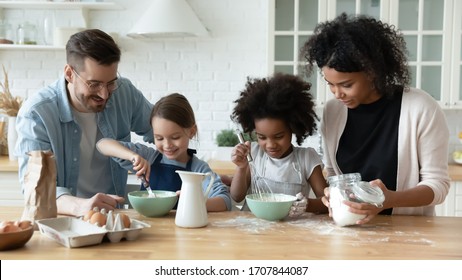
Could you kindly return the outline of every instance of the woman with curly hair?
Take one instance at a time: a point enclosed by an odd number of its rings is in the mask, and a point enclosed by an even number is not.
[[[250,167],[246,157],[250,152],[258,174],[262,176],[273,193],[282,193],[297,196],[299,201],[295,202],[289,215],[295,217],[307,211],[312,212],[327,212],[327,208],[322,204],[321,198],[327,185],[322,173],[322,160],[313,148],[295,147],[291,143],[293,134],[298,145],[315,132],[318,118],[315,112],[313,99],[309,91],[312,85],[293,75],[277,74],[273,77],[260,79],[249,79],[244,90],[240,93],[240,98],[235,101],[236,105],[231,116],[234,121],[238,122],[246,133],[255,133],[257,142],[236,145],[232,152],[232,161],[237,167],[230,188],[231,197],[238,202],[242,201],[247,193],[252,190],[251,185],[252,181]],[[312,188],[317,199],[307,199]]]
[[[366,215],[364,219],[357,221],[357,224],[367,223],[378,214],[435,215],[435,205],[443,202],[449,190],[448,161],[448,145],[449,133],[444,114],[435,100],[427,93],[422,90],[409,87],[410,77],[406,56],[407,50],[403,37],[393,26],[366,16],[349,16],[342,14],[333,20],[318,24],[313,34],[303,46],[301,54],[306,58],[309,74],[317,66],[335,98],[328,101],[324,107],[321,125],[321,133],[324,140],[325,163],[328,176],[355,172],[359,172],[364,180],[381,188],[385,195],[384,208],[378,208],[369,204],[346,202],[351,212]],[[324,201],[329,207],[327,191]]]

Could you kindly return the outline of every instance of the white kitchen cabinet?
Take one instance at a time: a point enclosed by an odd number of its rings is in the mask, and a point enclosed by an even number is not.
[[[407,43],[410,58],[409,62],[413,75],[412,86],[423,89],[433,96],[443,108],[462,108],[462,94],[460,84],[461,52],[461,41],[462,27],[460,13],[462,6],[461,1],[451,0],[438,1],[424,0],[393,0],[390,10],[389,22],[396,25],[401,29]]]
[[[300,62],[299,52],[301,47],[308,37],[313,34],[313,30],[317,23],[327,19],[326,9],[327,10],[326,1],[310,0],[271,0],[269,7],[269,16],[268,57],[269,75],[278,72],[293,74],[301,74],[302,70]],[[317,70],[308,80],[312,85],[311,92],[316,99],[318,106],[323,106],[328,97],[326,87]]]
[[[9,161],[8,156],[0,156],[0,206],[24,206],[24,201],[23,196],[19,182],[18,174],[17,169],[18,169],[16,161]]]
[[[366,14],[394,25],[401,30],[406,41],[409,52],[409,63],[412,74],[412,82],[411,86],[421,88],[431,94],[443,108],[456,109],[462,108],[462,50],[461,46],[462,36],[462,19],[459,14],[462,9],[462,1],[456,0],[445,0],[441,1],[431,0],[271,0],[269,11],[269,67],[268,71],[270,75],[277,72],[301,74],[303,59],[299,57],[299,51],[305,41],[313,32],[316,23],[332,19],[343,12],[350,14]],[[332,97],[325,83],[318,73],[308,79],[312,84],[312,92],[316,98],[318,106],[322,106],[326,101]]]
[[[2,180],[2,184],[0,187],[0,206],[24,206],[24,201],[23,194],[22,194],[17,172],[1,172]]]
[[[453,216],[462,217],[462,181],[452,181],[450,189],[448,194],[445,200],[442,204],[436,206],[436,216]]]
[[[80,27],[88,28],[89,16],[89,12],[93,10],[119,10],[123,8],[119,5],[111,2],[67,2],[21,1],[0,1],[0,19],[4,20],[4,10],[7,9],[32,10],[54,11],[67,10],[78,10],[84,26],[78,26]],[[0,44],[0,50],[61,50],[65,48],[63,46],[41,45],[29,45],[7,44]]]

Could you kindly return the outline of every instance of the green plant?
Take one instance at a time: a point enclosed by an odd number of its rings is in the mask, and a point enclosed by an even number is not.
[[[218,133],[216,138],[216,142],[219,147],[233,147],[239,143],[239,140],[235,130],[229,129],[223,129]],[[244,133],[243,134],[244,141],[254,141],[255,137],[254,133],[250,134]]]
[[[218,133],[216,138],[216,142],[219,147],[233,147],[239,143],[239,140],[234,130],[230,129],[223,129]]]

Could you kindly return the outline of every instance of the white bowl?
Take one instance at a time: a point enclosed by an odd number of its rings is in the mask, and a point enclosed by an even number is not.
[[[460,150],[456,150],[452,153],[452,157],[454,161],[455,162],[459,164],[462,164],[462,156],[461,158],[462,151]],[[457,153],[457,157],[456,155]]]

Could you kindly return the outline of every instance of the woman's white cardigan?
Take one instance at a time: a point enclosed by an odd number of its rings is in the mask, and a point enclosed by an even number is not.
[[[422,207],[399,207],[393,209],[393,214],[435,216],[435,205],[442,203],[445,199],[449,191],[450,181],[448,174],[448,151],[449,131],[444,113],[436,101],[427,93],[418,89],[412,88],[403,94],[399,123],[398,146],[398,164],[396,190],[400,191],[412,188],[419,185],[429,186],[434,191],[434,199],[430,205]],[[324,143],[324,161],[328,176],[342,174],[336,162],[336,154],[340,138],[345,127],[347,118],[347,107],[340,101],[333,99],[327,102],[323,112],[323,116],[321,124],[321,132]]]

